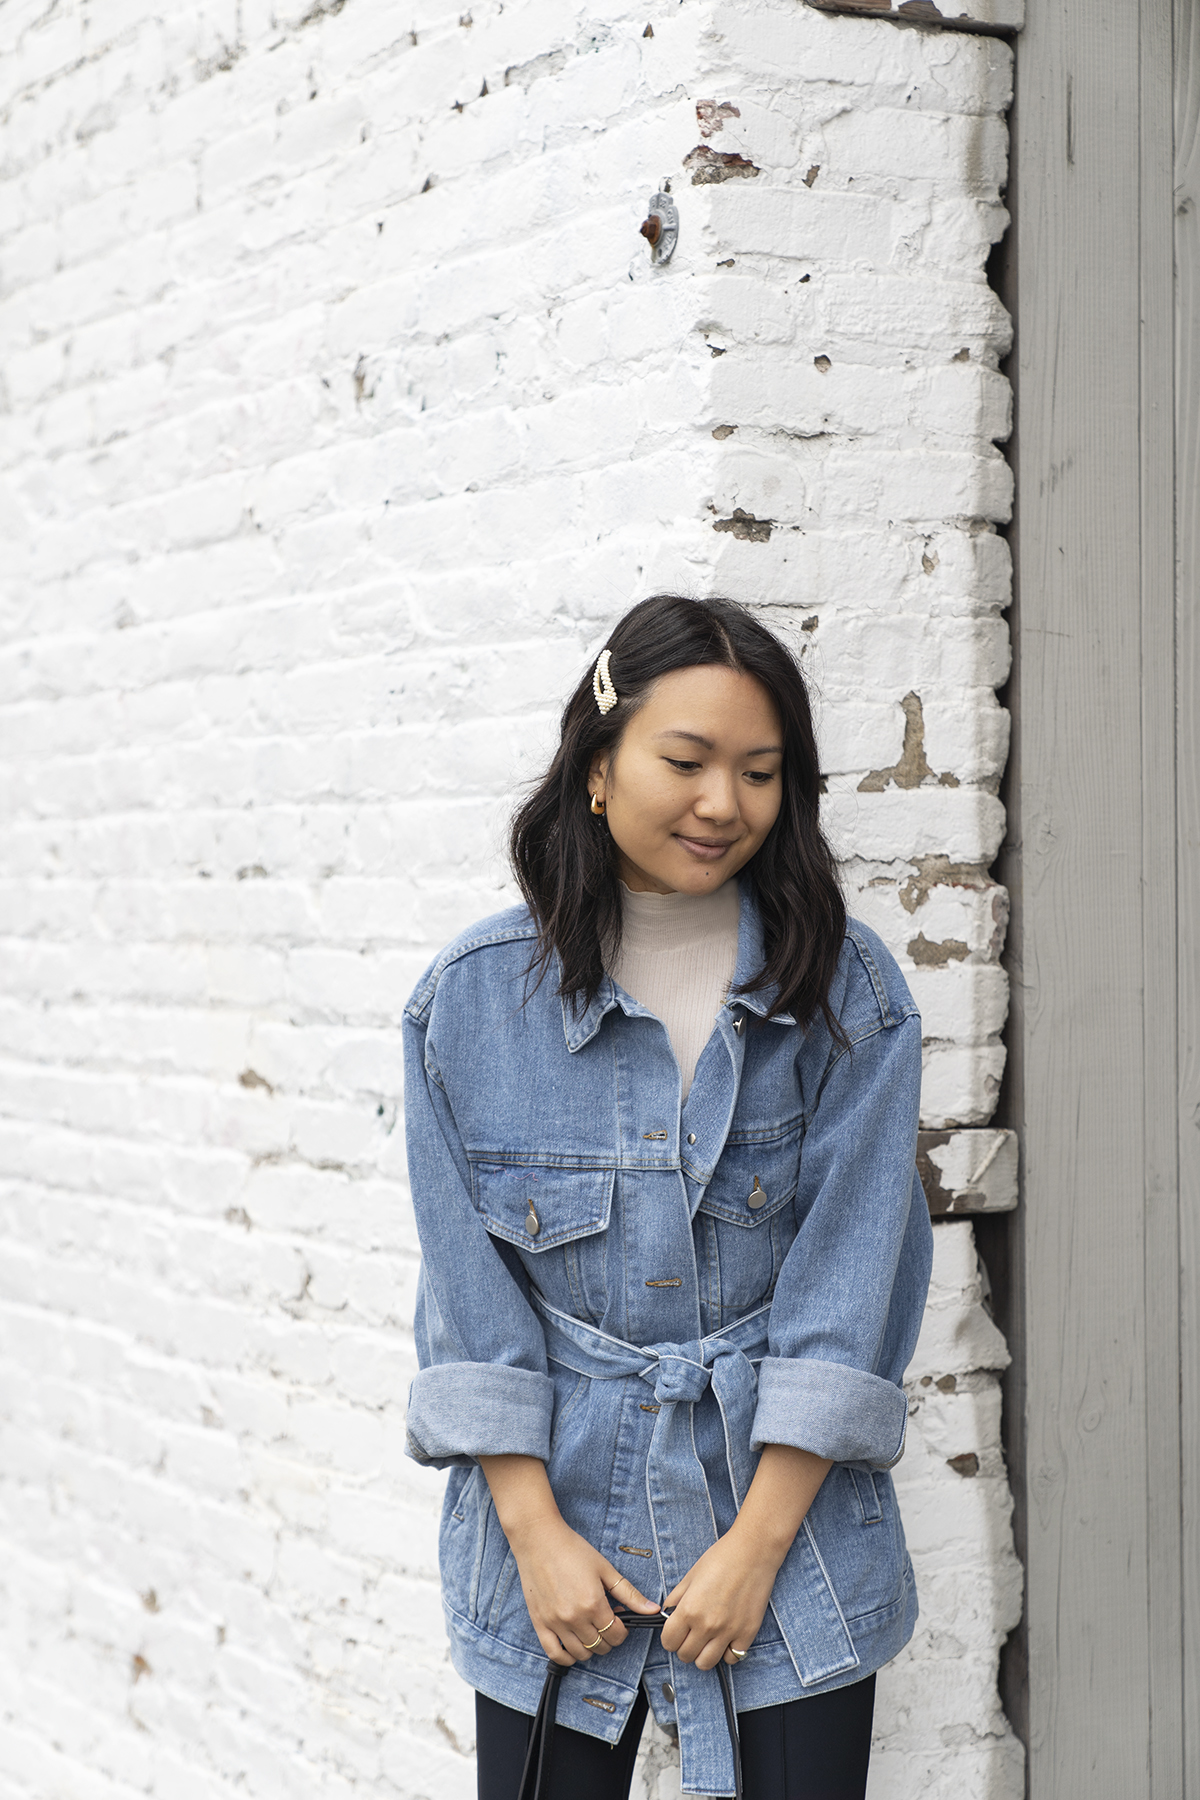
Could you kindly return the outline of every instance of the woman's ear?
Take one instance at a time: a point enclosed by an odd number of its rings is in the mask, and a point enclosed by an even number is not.
[[[596,794],[602,794],[606,784],[610,758],[608,751],[596,752],[592,759],[589,768],[588,780],[589,792]]]

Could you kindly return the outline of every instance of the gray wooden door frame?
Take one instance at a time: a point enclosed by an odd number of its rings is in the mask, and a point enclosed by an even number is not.
[[[1200,893],[1200,655],[1196,600],[1200,578],[1200,225],[1197,221],[1200,0],[1031,0],[1018,52],[1005,292],[1015,316],[1016,440],[1014,753],[1006,786],[1011,828],[1002,870],[1013,892],[1011,1065],[1000,1119],[1022,1134],[1023,1202],[1012,1226],[989,1223],[1015,1361],[1009,1384],[1010,1451],[1027,1588],[1026,1620],[1007,1657],[1006,1701],[1028,1744],[1031,1800],[1200,1800],[1200,996],[1196,963]]]

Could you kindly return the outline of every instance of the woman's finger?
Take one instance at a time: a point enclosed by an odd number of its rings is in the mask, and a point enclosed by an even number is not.
[[[693,1663],[709,1640],[711,1633],[688,1623],[675,1615],[668,1626],[663,1628],[662,1639],[664,1647],[684,1662]],[[667,1641],[669,1631],[671,1635],[671,1642]]]
[[[645,1612],[653,1612],[658,1610],[658,1603],[648,1599],[634,1586],[629,1578],[618,1571],[610,1564],[602,1561],[601,1568],[602,1576],[606,1589],[620,1599],[621,1603],[634,1610]]]
[[[604,1645],[609,1649],[617,1647],[624,1643],[629,1634],[614,1610],[610,1607],[605,1617],[596,1624],[596,1631],[600,1633]]]
[[[540,1644],[548,1659],[562,1667],[572,1667],[575,1659],[567,1653],[558,1636],[548,1629],[535,1625],[535,1630]]]
[[[592,1645],[592,1654],[599,1656],[606,1655],[614,1646],[613,1640],[620,1628],[619,1623],[615,1621],[615,1615],[607,1615],[585,1627],[584,1637],[587,1644]],[[609,1616],[613,1617],[612,1629],[603,1631],[601,1629]],[[599,1643],[592,1643],[595,1638],[599,1638]]]
[[[686,1606],[680,1605],[673,1611],[667,1625],[662,1628],[661,1640],[664,1647],[674,1654],[684,1654],[684,1647],[690,1643],[690,1654],[686,1654],[686,1660],[691,1660],[701,1647],[714,1633],[714,1627],[691,1615]]]
[[[711,1638],[703,1647],[696,1657],[695,1662],[697,1668],[706,1671],[713,1670],[723,1658],[728,1640],[722,1636]]]
[[[575,1662],[585,1662],[597,1653],[598,1647],[591,1641],[597,1635],[594,1630],[586,1640],[578,1631],[563,1621],[558,1628],[558,1634],[564,1648]]]
[[[672,1653],[681,1661],[689,1665],[695,1663],[705,1644],[706,1640],[699,1634],[689,1634],[682,1645]]]

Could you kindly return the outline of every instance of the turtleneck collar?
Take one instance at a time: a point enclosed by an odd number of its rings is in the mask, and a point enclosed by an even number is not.
[[[666,894],[633,891],[621,881],[620,892],[622,908],[622,950],[645,953],[674,949],[727,932],[736,938],[739,913],[739,896],[737,880],[728,880],[712,894],[693,895],[680,892]]]

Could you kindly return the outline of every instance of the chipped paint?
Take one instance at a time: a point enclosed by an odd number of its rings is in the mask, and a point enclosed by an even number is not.
[[[1004,34],[1019,31],[1024,23],[1024,0],[967,0],[945,10],[933,0],[805,0],[810,7],[826,12],[884,18],[901,25],[936,26],[947,29],[986,34]]]
[[[959,787],[958,777],[948,771],[938,774],[930,767],[925,754],[923,709],[920,696],[911,691],[899,702],[905,714],[905,729],[902,750],[898,761],[890,767],[870,771],[858,784],[859,793],[883,792],[890,784],[905,790],[919,787],[928,781],[947,787]]]
[[[729,101],[719,102],[708,100],[700,100],[695,107],[701,137],[706,139],[723,130],[726,119],[741,117],[740,109]]]
[[[932,1217],[988,1212],[1013,1211],[1018,1199],[1018,1148],[1015,1132],[1004,1128],[987,1127],[919,1131],[916,1164]]]
[[[954,938],[931,943],[922,932],[908,942],[907,953],[916,965],[925,967],[944,968],[951,961],[964,961],[969,953],[969,946],[963,941]]]
[[[899,885],[898,894],[901,904],[910,915],[926,902],[932,889],[942,885],[963,887],[981,891],[996,886],[986,868],[977,864],[954,863],[944,855],[931,855],[915,859],[914,866],[915,872]]]
[[[740,508],[735,508],[731,516],[723,519],[718,519],[713,522],[713,531],[730,533],[736,538],[756,542],[767,542],[770,538],[774,522],[770,520],[761,520]]]
[[[736,152],[717,152],[704,143],[695,147],[683,160],[683,167],[691,171],[692,185],[721,183],[732,179],[757,177],[761,171],[752,161]]]

